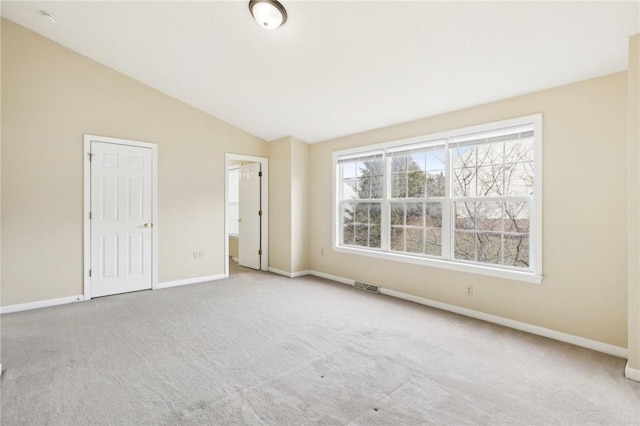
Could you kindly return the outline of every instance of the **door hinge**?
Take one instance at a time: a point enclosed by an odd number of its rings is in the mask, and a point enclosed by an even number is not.
[[[90,221],[92,218],[92,214],[93,213],[89,212],[89,217]]]
[[[259,171],[258,174],[259,177],[262,177],[262,171]]]
[[[92,271],[90,268],[89,273],[89,277],[93,276],[92,275]]]
[[[262,211],[261,209],[258,213],[259,216],[262,216]]]
[[[94,155],[95,154],[89,153],[88,154],[90,163],[91,162]]]
[[[258,250],[258,254],[261,255],[262,255],[262,250],[260,250],[262,249]]]

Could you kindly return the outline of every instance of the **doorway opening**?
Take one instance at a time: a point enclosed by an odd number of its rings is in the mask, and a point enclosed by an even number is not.
[[[229,153],[225,157],[225,264],[225,276],[250,269],[268,271],[268,158],[249,156]]]

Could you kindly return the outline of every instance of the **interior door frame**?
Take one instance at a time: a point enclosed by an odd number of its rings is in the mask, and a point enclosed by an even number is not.
[[[225,277],[229,278],[229,243],[228,210],[228,174],[231,161],[242,161],[261,164],[262,179],[261,180],[261,207],[262,213],[261,236],[261,248],[262,252],[261,267],[261,271],[268,271],[269,261],[269,235],[268,231],[269,225],[269,200],[268,185],[269,181],[268,158],[229,153],[225,153],[225,161],[224,220],[225,231],[224,234],[224,269]]]
[[[83,153],[84,175],[83,220],[83,288],[84,300],[91,300],[91,278],[89,274],[91,266],[91,222],[89,218],[89,214],[91,209],[91,164],[90,157],[92,141],[113,144],[147,148],[151,149],[152,159],[152,201],[151,258],[151,281],[152,289],[156,289],[158,280],[157,243],[158,228],[157,177],[157,144],[131,140],[86,134],[84,134],[84,148]]]

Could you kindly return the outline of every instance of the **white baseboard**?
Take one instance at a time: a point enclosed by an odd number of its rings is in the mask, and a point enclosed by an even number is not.
[[[311,275],[330,280],[338,282],[344,284],[349,285],[353,285],[355,281],[355,280],[348,279],[341,277],[321,272],[312,270],[308,272]]]
[[[270,267],[269,266],[268,271],[276,274],[291,278],[296,278],[302,276],[309,275],[310,271],[307,270],[294,272],[289,272],[275,268]]]
[[[287,277],[291,278],[291,273],[289,272],[278,269],[277,268],[269,267],[268,270],[270,272]]]
[[[155,289],[161,289],[198,283],[218,280],[226,278],[225,274],[218,274],[216,275],[206,276],[184,279],[180,280],[170,281],[159,283],[155,286]]]
[[[74,296],[38,301],[20,304],[5,306],[0,308],[0,314],[4,314],[47,307],[71,303],[75,302],[84,301],[84,295],[78,295]]]
[[[628,379],[635,381],[640,382],[640,370],[631,368],[627,362],[627,364],[625,370],[625,377]]]
[[[518,330],[560,341],[622,358],[627,358],[628,353],[626,348],[616,346],[572,335],[522,322],[501,317],[424,298],[380,287],[381,294],[421,304],[427,306],[482,320]],[[344,278],[312,270],[308,272],[312,275],[349,285],[353,285],[354,280]],[[640,375],[640,371],[631,369],[630,375],[634,377],[636,373]]]
[[[234,256],[232,256],[231,259],[232,261],[237,263],[239,262],[239,258]]]

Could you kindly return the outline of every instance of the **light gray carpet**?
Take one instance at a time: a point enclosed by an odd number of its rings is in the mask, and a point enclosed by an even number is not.
[[[289,280],[269,273],[244,271],[227,280],[102,298],[86,302],[12,314],[2,315],[2,425],[149,424],[297,424],[411,425],[426,424],[573,424],[640,424],[640,384],[623,379],[624,360],[388,297],[361,292],[344,285],[310,277]]]

